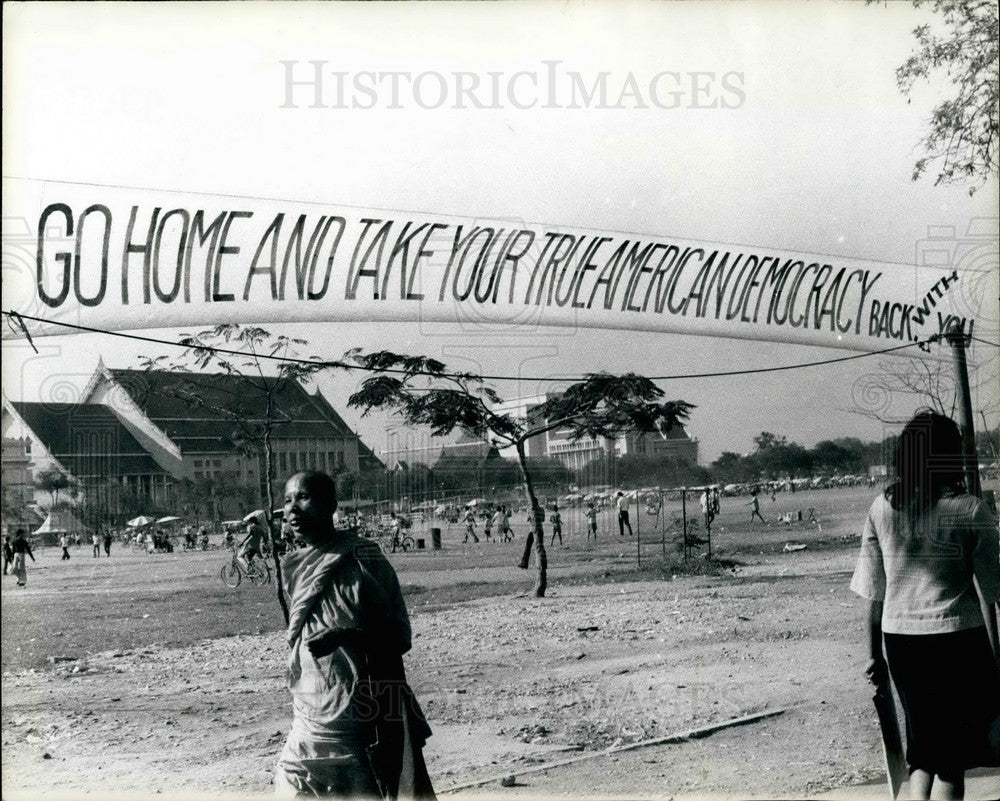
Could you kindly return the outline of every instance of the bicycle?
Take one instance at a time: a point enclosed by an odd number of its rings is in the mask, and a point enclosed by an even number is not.
[[[390,531],[383,531],[379,532],[375,539],[384,554],[388,554],[393,552],[398,548],[405,552],[411,550],[415,545],[414,539],[408,535],[396,536]]]
[[[232,559],[230,563],[221,567],[220,576],[224,584],[230,588],[237,588],[245,575],[253,585],[263,585],[271,583],[271,569],[262,557],[255,558],[248,565],[244,564],[235,548],[232,553]]]

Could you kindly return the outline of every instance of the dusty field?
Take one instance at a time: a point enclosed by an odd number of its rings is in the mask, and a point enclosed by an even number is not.
[[[437,789],[465,796],[603,796],[663,798],[691,794],[725,797],[802,797],[880,777],[881,767],[869,696],[861,674],[864,656],[861,604],[846,590],[857,541],[851,540],[871,493],[857,491],[794,496],[762,505],[766,518],[790,509],[817,507],[823,527],[746,526],[738,498],[730,501],[717,528],[716,545],[742,566],[716,576],[690,576],[658,569],[659,540],[651,536],[642,551],[646,572],[635,572],[635,543],[603,532],[599,546],[586,548],[568,524],[567,547],[553,550],[549,597],[529,598],[530,577],[512,566],[521,544],[460,546],[458,531],[445,531],[445,551],[393,556],[408,598],[416,636],[406,667],[435,732],[426,754]],[[245,797],[270,793],[271,770],[291,718],[282,680],[285,650],[273,587],[225,589],[216,575],[226,555],[216,552],[149,557],[123,552],[97,561],[84,548],[62,563],[57,549],[45,549],[23,590],[3,578],[3,796],[12,799],[41,793],[75,798],[86,795]],[[605,754],[600,751],[755,713],[782,710],[780,715],[685,742]],[[809,544],[803,551],[782,552],[790,540]],[[500,776],[518,775],[515,787],[500,788]],[[538,773],[533,767],[590,757]]]

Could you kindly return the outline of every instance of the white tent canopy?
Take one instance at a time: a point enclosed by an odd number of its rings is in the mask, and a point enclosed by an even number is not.
[[[60,535],[64,533],[69,534],[86,534],[90,533],[90,528],[79,521],[71,512],[64,510],[58,510],[50,513],[38,529],[32,532],[35,535],[43,535],[47,534]]]

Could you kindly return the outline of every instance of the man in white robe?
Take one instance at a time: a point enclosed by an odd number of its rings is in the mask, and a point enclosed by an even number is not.
[[[419,749],[430,732],[404,679],[401,656],[411,647],[410,624],[395,571],[374,543],[335,529],[331,518],[336,508],[336,485],[329,475],[312,471],[293,475],[285,487],[284,520],[291,531],[306,547],[288,552],[282,560],[282,572],[290,602],[288,681],[293,700],[293,724],[278,763],[275,779],[276,793],[282,797],[394,798],[434,798]]]

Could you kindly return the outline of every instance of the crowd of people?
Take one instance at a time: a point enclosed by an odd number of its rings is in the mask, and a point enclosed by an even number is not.
[[[870,656],[864,674],[883,698],[895,687],[904,713],[910,790],[914,798],[963,798],[965,771],[981,765],[1000,765],[1000,672],[996,610],[1000,594],[1000,549],[996,510],[964,486],[961,432],[952,420],[931,412],[916,415],[898,438],[894,482],[876,497],[861,527],[861,549],[849,587],[868,602],[866,641]],[[401,657],[412,646],[409,619],[395,571],[376,545],[353,529],[335,526],[336,484],[328,474],[311,471],[296,473],[286,482],[282,529],[292,544],[280,562],[289,602],[287,683],[292,696],[293,722],[279,759],[274,782],[279,796],[395,797],[434,798],[421,750],[431,731],[406,680]],[[467,541],[477,542],[480,522],[487,541],[512,539],[510,505],[467,506],[461,518]],[[27,585],[26,561],[35,557],[22,529],[4,541],[4,573],[10,566],[20,588]],[[263,555],[270,538],[261,523],[250,519],[230,542],[248,564]],[[563,538],[561,509],[556,502],[529,512],[530,529],[549,522],[552,543]],[[619,491],[613,501],[619,537],[633,536],[627,497]],[[707,487],[699,498],[707,529],[719,511],[718,491]],[[597,505],[591,501],[586,505],[587,539],[597,536]],[[751,522],[762,517],[757,492],[749,500]],[[94,559],[111,547],[95,535],[92,542]],[[204,528],[185,540],[192,545],[208,535]],[[63,559],[69,559],[69,538],[62,537]],[[154,548],[158,532],[148,533]]]

